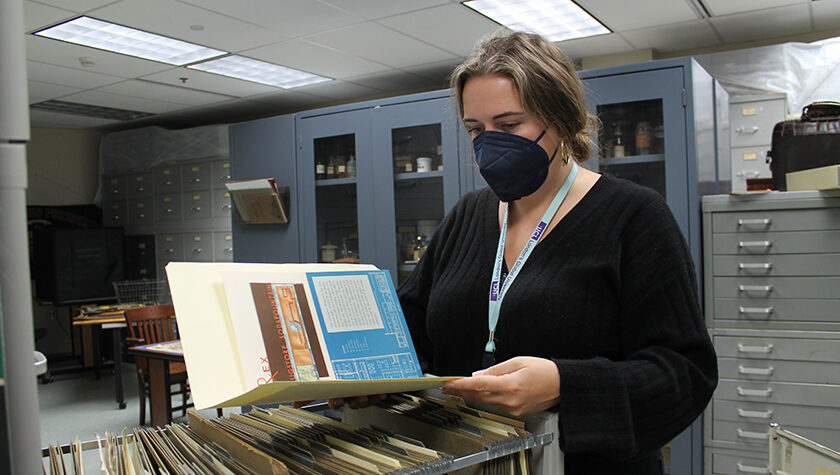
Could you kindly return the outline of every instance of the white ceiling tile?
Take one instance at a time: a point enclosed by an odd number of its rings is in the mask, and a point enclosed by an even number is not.
[[[29,1],[24,2],[24,29],[28,32],[42,29],[43,27],[58,23],[64,20],[75,18],[79,15],[70,11]]]
[[[31,60],[83,71],[104,74],[126,78],[132,78],[165,70],[174,67],[167,64],[128,56],[32,35],[27,35],[26,40],[27,58]],[[93,58],[96,63],[94,67],[83,67],[80,62],[79,57],[86,57]]]
[[[807,4],[776,8],[748,13],[744,13],[711,18],[710,20],[726,43],[734,43],[758,40],[770,37],[780,37],[804,33],[811,31],[810,12]],[[773,35],[768,35],[771,31]]]
[[[357,84],[339,80],[340,81],[334,81],[316,84],[304,87],[298,89],[300,92],[330,99],[343,101],[369,97],[375,95],[381,95],[381,90]]]
[[[668,25],[660,27],[652,27],[620,33],[623,37],[638,49],[652,48],[659,51],[677,51],[686,49],[720,45],[721,41],[706,20],[697,20],[690,22]]]
[[[288,37],[294,37],[337,28],[360,22],[362,18],[316,0],[279,1],[275,0],[249,0],[246,4],[228,0],[181,0],[187,3],[277,31]]]
[[[460,57],[459,59],[414,66],[403,68],[403,70],[428,79],[435,83],[439,84],[441,88],[448,88],[448,78],[453,69],[461,62]]]
[[[296,39],[242,52],[241,55],[331,78],[342,78],[388,70],[391,67],[360,58],[356,56],[304,40]]]
[[[469,8],[459,4],[450,4],[442,6],[431,8],[379,20],[378,23],[385,25],[397,31],[426,42],[459,56],[466,57],[473,49],[479,39],[499,29],[499,25],[493,21]]]
[[[397,68],[451,59],[454,55],[378,25],[370,23],[366,23],[306,37],[309,41],[359,56]]]
[[[274,92],[277,88],[257,83],[186,68],[176,68],[141,77],[145,80],[169,85],[238,97],[242,97],[265,93]],[[186,77],[186,81],[181,80]]]
[[[634,0],[630,2],[623,0],[579,0],[577,3],[613,31],[623,31],[667,24],[685,22],[700,19],[697,13],[686,1],[678,0]]]
[[[573,59],[611,54],[623,53],[633,51],[634,47],[618,34],[611,34],[601,35],[584,38],[569,40],[556,43],[567,55]]]
[[[115,0],[38,0],[38,3],[41,3],[50,5],[78,13],[83,13],[108,4],[115,3]]]
[[[414,0],[410,1],[378,0],[323,0],[323,1],[336,7],[352,13],[366,19],[376,19],[406,13],[440,5],[452,4],[451,0]]]
[[[43,82],[30,80],[28,83],[28,89],[30,95],[52,99],[82,91],[82,89],[56,84],[47,83]]]
[[[162,101],[144,98],[104,92],[97,90],[91,90],[63,97],[64,101],[122,109],[134,111],[146,112],[159,114],[185,108],[185,105]]]
[[[30,109],[29,114],[31,127],[54,128],[69,128],[76,129],[93,128],[120,122],[115,120],[91,117],[72,114],[66,114],[34,109]]]
[[[712,17],[744,12],[753,12],[765,9],[796,4],[807,4],[810,0],[716,0],[703,0],[703,3],[707,8]]]
[[[234,52],[275,42],[285,38],[276,31],[261,27],[191,5],[173,0],[121,0],[123,1],[92,11],[89,16],[138,29],[230,52]],[[192,29],[191,25],[201,25],[204,29],[200,31]],[[237,4],[239,9],[248,10],[244,6]]]
[[[811,2],[812,13],[813,12],[814,27],[816,31],[830,30],[837,29],[840,24],[840,1],[836,0],[832,1],[824,1]]]
[[[30,105],[36,103],[45,101],[51,99],[47,97],[42,97],[30,94],[29,93],[28,99],[29,97],[29,101],[28,101]]]
[[[230,96],[222,95],[179,87],[145,81],[139,80],[131,80],[107,86],[97,89],[97,91],[113,94],[163,101],[176,104],[180,104],[194,106],[214,103],[230,99]]]
[[[98,73],[67,68],[29,60],[27,63],[27,74],[29,80],[33,80],[83,89],[90,89],[126,80],[124,78]]]
[[[359,85],[386,92],[394,92],[413,91],[423,89],[430,89],[438,84],[426,78],[402,71],[394,70],[389,72],[364,77],[352,78],[348,78],[349,82]]]

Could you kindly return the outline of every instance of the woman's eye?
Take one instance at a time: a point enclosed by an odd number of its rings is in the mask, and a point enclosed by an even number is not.
[[[511,123],[507,123],[503,124],[503,128],[508,129],[508,130],[513,129],[520,125],[521,124],[517,122],[513,122]]]
[[[467,128],[467,132],[470,136],[474,137],[480,134],[482,131],[480,127],[474,127],[470,128]]]

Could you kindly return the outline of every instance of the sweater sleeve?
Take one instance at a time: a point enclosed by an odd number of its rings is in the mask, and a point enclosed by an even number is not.
[[[559,411],[561,447],[569,453],[596,451],[615,459],[628,460],[639,454],[660,448],[690,424],[705,408],[717,383],[716,356],[700,312],[695,274],[688,249],[676,223],[663,200],[658,195],[651,198],[635,212],[623,234],[620,267],[621,358],[598,357],[584,360],[555,359],[561,379]]]

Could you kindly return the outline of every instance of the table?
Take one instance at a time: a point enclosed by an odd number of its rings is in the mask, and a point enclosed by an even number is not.
[[[147,358],[149,371],[149,392],[151,420],[153,426],[162,427],[171,422],[171,410],[172,404],[169,392],[170,383],[168,365],[170,361],[184,362],[183,352],[180,347],[180,340],[164,342],[132,347],[127,350],[128,355]]]
[[[80,318],[74,319],[72,323],[75,326],[91,325],[93,330],[93,355],[94,373],[97,380],[101,375],[101,355],[99,339],[99,330],[106,330],[111,332],[113,349],[114,367],[115,398],[118,405],[119,409],[124,409],[126,405],[123,392],[122,371],[121,329],[126,327],[124,312],[120,312],[106,315]]]

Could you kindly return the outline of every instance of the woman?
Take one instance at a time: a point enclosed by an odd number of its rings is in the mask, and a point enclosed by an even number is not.
[[[446,383],[443,392],[498,406],[514,416],[550,409],[559,413],[559,444],[566,454],[566,473],[661,473],[661,447],[685,428],[703,411],[717,383],[716,358],[700,313],[692,261],[678,227],[663,199],[654,191],[617,178],[597,174],[576,164],[587,159],[595,121],[586,111],[583,87],[569,59],[553,44],[536,35],[515,33],[489,39],[452,73],[451,84],[463,122],[473,140],[477,163],[490,188],[466,194],[443,221],[416,269],[398,291],[420,361],[433,374],[472,376]]]

